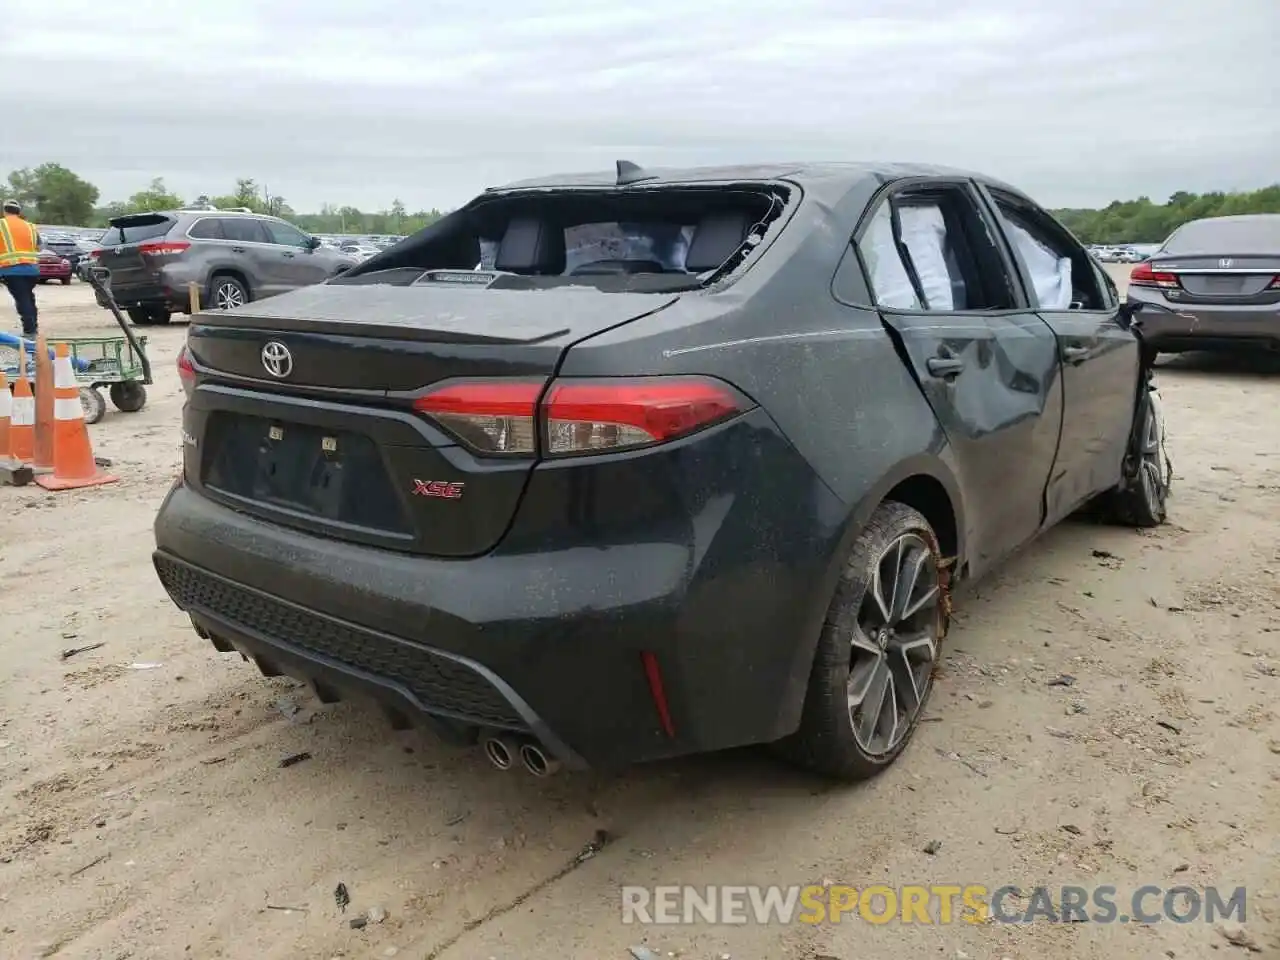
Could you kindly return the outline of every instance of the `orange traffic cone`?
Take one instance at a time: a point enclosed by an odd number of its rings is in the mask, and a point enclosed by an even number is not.
[[[10,461],[10,425],[13,399],[9,389],[7,375],[0,370],[0,463]]]
[[[67,345],[59,342],[56,347],[56,357],[53,363],[54,397],[54,414],[53,473],[34,477],[37,483],[48,490],[65,490],[116,482],[119,478],[99,472],[95,463]]]
[[[25,350],[19,348],[19,372],[13,393],[10,425],[9,454],[12,459],[24,463],[31,463],[34,453],[35,401],[26,373],[26,363]]]
[[[35,435],[33,451],[33,468],[47,472],[53,466],[54,414],[54,376],[47,342],[43,334],[39,334],[36,339],[35,372],[34,394],[35,398]]]

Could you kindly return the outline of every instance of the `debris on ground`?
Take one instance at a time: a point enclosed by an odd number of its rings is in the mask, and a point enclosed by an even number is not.
[[[307,760],[311,759],[311,754],[307,751],[303,751],[298,753],[287,756],[281,759],[277,765],[281,768],[286,768],[297,764]]]
[[[942,841],[934,839],[924,845],[923,852],[929,855],[936,855],[942,847]]]
[[[1069,674],[1060,674],[1047,681],[1047,686],[1052,687],[1072,687],[1076,682],[1076,678]]]
[[[1228,922],[1217,925],[1217,932],[1233,946],[1238,947],[1252,953],[1262,953],[1262,947],[1244,927],[1238,923]]]
[[[81,646],[64,649],[60,655],[60,659],[65,660],[69,659],[79,654],[91,651],[105,646],[105,641]]]
[[[365,915],[370,923],[379,924],[383,923],[387,917],[387,911],[381,906],[376,905],[371,907],[367,910]]]
[[[350,898],[348,890],[343,882],[339,882],[336,887],[334,893],[334,899],[337,906],[344,913],[350,902]]]

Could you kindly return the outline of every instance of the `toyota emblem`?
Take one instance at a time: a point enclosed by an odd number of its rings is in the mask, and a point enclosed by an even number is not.
[[[290,350],[280,341],[270,341],[264,345],[261,354],[262,364],[269,374],[277,378],[285,378],[292,372],[293,360]]]

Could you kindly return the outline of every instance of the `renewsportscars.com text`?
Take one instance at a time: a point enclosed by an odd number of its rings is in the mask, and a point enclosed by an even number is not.
[[[1111,885],[1020,888],[1012,885],[992,887],[976,884],[931,884],[927,885],[742,886],[627,886],[622,888],[622,922],[629,924],[823,924],[857,920],[874,924],[1028,923],[1043,922],[1137,923],[1246,921],[1246,888],[1140,886],[1123,892]]]

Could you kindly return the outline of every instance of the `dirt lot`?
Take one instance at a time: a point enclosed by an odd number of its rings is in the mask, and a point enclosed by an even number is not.
[[[0,954],[7,958],[456,958],[625,960],[634,944],[682,958],[896,960],[905,957],[1046,959],[1280,956],[1280,513],[1280,369],[1179,357],[1161,370],[1177,478],[1169,525],[1146,534],[1074,523],[1059,528],[996,576],[962,594],[929,720],[904,758],[878,782],[851,790],[818,783],[751,751],[637,769],[624,776],[564,775],[545,782],[492,769],[475,750],[448,749],[422,734],[392,734],[372,709],[354,702],[322,709],[291,682],[263,679],[237,656],[214,654],[166,599],[150,567],[151,518],[178,466],[180,390],[173,364],[183,326],[150,332],[159,381],[142,413],[112,413],[91,431],[98,455],[112,458],[119,485],[63,495],[0,487]],[[1212,923],[877,926],[855,919],[836,926],[623,926],[619,885],[807,883],[1115,884],[1123,899],[1140,885],[1246,886],[1251,955]],[[113,329],[79,284],[39,290],[43,321],[50,335]],[[378,905],[385,921],[351,930],[348,919]],[[612,839],[592,857],[581,855],[600,829]],[[105,646],[61,661],[62,649],[97,642]],[[339,880],[351,894],[345,915],[333,902]],[[311,758],[282,769],[280,759],[305,750]],[[5,301],[2,326],[16,327]]]

